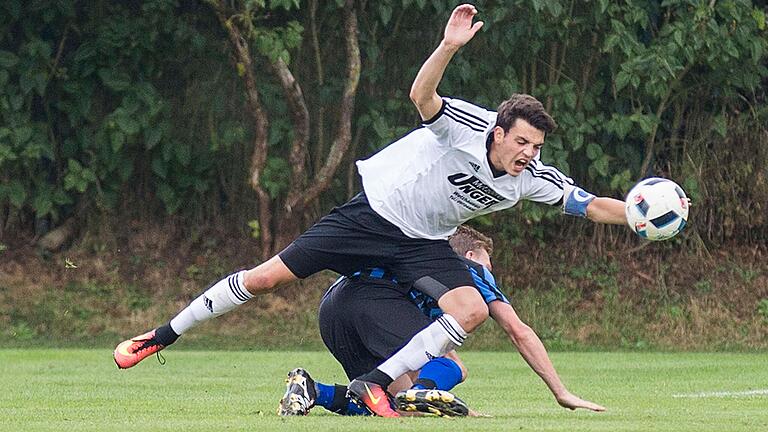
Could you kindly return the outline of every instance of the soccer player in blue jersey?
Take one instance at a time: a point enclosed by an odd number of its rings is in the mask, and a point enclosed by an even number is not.
[[[342,366],[350,381],[379,364],[408,341],[418,331],[443,314],[436,300],[418,290],[396,284],[387,273],[380,269],[364,271],[350,278],[342,278],[331,286],[321,302],[319,319],[321,335],[327,347]],[[463,224],[450,238],[449,243],[458,256],[462,257],[474,279],[477,290],[488,306],[492,318],[502,327],[525,360],[542,379],[561,405],[571,409],[582,408],[594,411],[603,411],[604,407],[572,395],[561,382],[541,341],[533,330],[520,319],[507,298],[497,286],[493,275],[491,259],[494,244],[490,238]],[[447,391],[466,379],[466,369],[455,352],[451,351],[446,356],[432,359],[421,369],[417,378],[411,373],[401,376],[389,386],[388,393],[397,395],[395,403],[400,410],[443,416],[465,416],[470,412],[463,401]],[[347,386],[329,385],[314,381],[306,370],[299,368],[288,373],[286,392],[281,400],[278,412],[282,415],[306,415],[312,407],[318,405],[336,413],[350,415],[367,414],[369,410],[359,407],[347,397]]]
[[[328,268],[346,276],[365,268],[384,268],[401,282],[412,285],[436,300],[445,314],[414,336],[405,346],[379,366],[349,383],[349,393],[379,416],[398,417],[385,400],[385,390],[393,380],[409,370],[418,370],[433,357],[441,357],[462,344],[467,336],[488,317],[489,309],[474,286],[475,282],[461,259],[453,252],[447,240],[460,224],[477,216],[513,207],[522,199],[561,207],[564,213],[587,218],[597,223],[626,224],[623,200],[594,196],[575,185],[573,181],[555,168],[541,163],[539,155],[547,134],[557,125],[538,100],[528,95],[513,95],[492,111],[462,100],[439,96],[436,89],[453,54],[472,39],[483,24],[473,20],[478,11],[471,4],[456,6],[445,28],[443,40],[420,69],[409,92],[424,124],[368,159],[357,163],[364,191],[326,216],[274,257],[253,268],[231,274],[217,282],[164,325],[119,343],[112,355],[119,368],[129,368],[176,341],[178,337],[194,326],[239,307],[257,294],[268,293],[281,284],[296,281]]]

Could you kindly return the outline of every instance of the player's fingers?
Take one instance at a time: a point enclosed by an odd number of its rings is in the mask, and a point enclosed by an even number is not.
[[[449,22],[458,21],[463,13],[463,11],[461,5],[453,10],[450,17],[449,18]]]
[[[464,15],[471,7],[471,5],[463,4],[458,6],[453,10],[451,15],[454,16]]]
[[[590,408],[589,406],[588,408],[593,411],[598,412],[602,412],[606,411],[606,408],[600,405],[595,404],[591,404]]]
[[[471,30],[473,34],[477,33],[477,31],[478,31],[483,27],[484,23],[483,21],[478,21],[472,26]]]
[[[463,20],[471,20],[477,13],[477,9],[472,5],[466,5],[466,4],[458,7],[454,10],[452,14],[452,19],[454,15],[455,16]]]

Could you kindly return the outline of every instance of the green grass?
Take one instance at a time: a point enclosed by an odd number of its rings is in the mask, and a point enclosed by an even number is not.
[[[152,357],[131,370],[121,371],[114,366],[110,350],[0,349],[0,375],[4,387],[0,395],[0,431],[203,431],[242,430],[255,431],[288,430],[300,431],[351,430],[356,432],[390,430],[438,430],[485,431],[489,430],[568,431],[768,431],[768,394],[740,395],[736,392],[768,389],[766,353],[557,353],[551,354],[559,373],[572,392],[606,406],[608,411],[601,414],[560,408],[540,380],[515,353],[467,352],[462,354],[471,378],[454,391],[473,408],[493,418],[419,419],[344,418],[315,408],[307,418],[279,418],[274,411],[284,388],[283,379],[288,370],[299,365],[309,368],[314,377],[326,382],[345,382],[341,369],[326,352],[277,352],[187,351],[170,349],[164,352],[168,363],[162,367]]]

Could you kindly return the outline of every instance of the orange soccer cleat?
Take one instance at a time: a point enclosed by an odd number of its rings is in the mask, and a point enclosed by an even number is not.
[[[355,379],[349,383],[347,395],[356,403],[360,406],[364,406],[374,414],[383,417],[400,417],[400,415],[394,410],[390,404],[389,397],[386,391],[379,385],[372,382],[364,381],[359,379]]]
[[[159,343],[155,337],[156,328],[144,334],[140,335],[128,340],[124,341],[117,346],[114,352],[114,360],[118,367],[122,369],[126,369],[135,365],[145,358],[165,348],[165,345]]]

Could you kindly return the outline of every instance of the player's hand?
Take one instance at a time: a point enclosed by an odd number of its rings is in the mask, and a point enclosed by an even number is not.
[[[561,396],[557,398],[557,402],[562,406],[569,409],[574,410],[579,408],[586,409],[597,412],[602,412],[606,410],[606,408],[602,406],[586,400],[584,400],[568,392],[566,394]]]
[[[490,418],[493,416],[475,411],[471,409],[470,408],[467,416],[469,417],[473,417]]]
[[[445,29],[443,42],[448,45],[460,47],[467,43],[483,25],[483,21],[478,21],[473,24],[473,17],[477,14],[477,10],[473,5],[467,4],[463,4],[456,7],[453,11]]]

